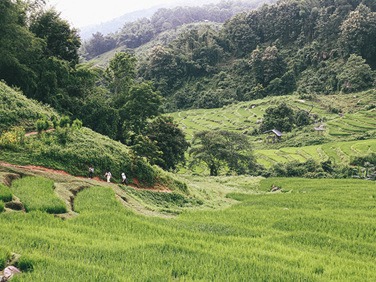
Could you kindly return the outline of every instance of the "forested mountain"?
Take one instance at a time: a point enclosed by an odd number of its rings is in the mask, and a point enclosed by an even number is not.
[[[93,34],[91,38],[85,42],[82,49],[86,59],[90,59],[96,56],[113,49],[122,46],[126,48],[136,48],[150,41],[163,32],[168,31],[172,31],[185,24],[200,22],[213,22],[222,23],[232,17],[232,16],[241,12],[252,10],[264,3],[272,3],[277,0],[244,0],[242,1],[222,1],[217,4],[209,4],[203,5],[206,1],[199,3],[202,6],[192,6],[193,1],[184,3],[184,5],[173,8],[161,8],[155,11],[150,17],[146,16],[134,21],[126,21],[121,29],[115,32],[107,34],[99,30]]]
[[[320,93],[353,92],[373,87],[375,79],[374,72],[376,65],[376,25],[375,2],[366,0],[346,1],[317,1],[290,1],[280,1],[274,5],[266,5],[257,10],[238,14],[225,23],[221,31],[213,30],[210,25],[187,32],[167,46],[159,46],[152,49],[140,65],[140,76],[152,80],[167,100],[166,109],[172,110],[195,107],[207,108],[218,107],[238,101],[246,101],[272,95],[281,95],[296,92],[306,95]]]

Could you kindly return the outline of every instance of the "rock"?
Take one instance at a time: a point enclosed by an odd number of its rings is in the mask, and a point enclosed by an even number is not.
[[[17,268],[14,266],[9,266],[5,268],[3,272],[4,272],[4,275],[1,281],[7,281],[15,274],[21,273],[21,271]]]

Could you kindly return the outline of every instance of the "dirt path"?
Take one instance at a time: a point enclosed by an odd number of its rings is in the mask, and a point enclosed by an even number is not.
[[[122,189],[118,183],[110,183],[97,177],[90,179],[83,176],[74,176],[62,170],[57,170],[35,165],[17,165],[1,161],[0,162],[0,168],[8,168],[9,174],[15,175],[38,175],[52,179],[55,183],[55,191],[66,203],[68,210],[68,214],[55,215],[66,219],[79,215],[74,212],[73,204],[76,194],[83,189],[98,185],[111,188],[115,193],[116,197],[125,207],[130,209],[139,214],[147,216],[168,217],[173,217],[173,215],[159,212],[146,207],[130,195],[129,195]],[[134,189],[139,190],[149,190],[155,192],[168,193],[172,191],[164,187],[158,187],[141,188],[134,185],[128,185],[126,186],[130,186]]]

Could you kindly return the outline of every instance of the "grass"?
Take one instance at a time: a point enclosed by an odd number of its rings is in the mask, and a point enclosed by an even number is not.
[[[6,186],[0,183],[0,201],[7,202],[11,201],[12,199],[12,194],[9,188],[9,187]]]
[[[255,154],[259,163],[268,168],[277,163],[284,163],[295,160],[302,162],[312,159],[318,162],[322,162],[329,159],[337,165],[348,165],[351,159],[358,156],[364,156],[376,151],[376,139],[368,139],[370,140],[365,140],[342,142],[333,142],[315,146],[297,147],[288,147],[279,149],[261,150],[255,150]]]
[[[34,129],[35,123],[38,119],[44,116],[50,117],[54,115],[57,115],[55,111],[50,108],[35,101],[29,99],[20,92],[9,87],[4,83],[0,81],[0,133],[3,131],[8,129],[13,126],[23,126],[27,131],[33,129]]]
[[[376,277],[373,259],[376,249],[374,234],[376,224],[374,207],[376,196],[374,182],[355,180],[316,180],[285,178],[274,178],[263,180],[259,178],[235,177],[202,178],[193,177],[188,184],[193,196],[207,196],[204,206],[186,209],[177,217],[168,219],[139,216],[124,208],[116,199],[110,188],[92,187],[78,193],[75,202],[79,215],[64,221],[39,211],[27,213],[0,213],[1,234],[0,242],[7,242],[7,249],[21,254],[25,265],[29,265],[33,270],[14,277],[14,281],[66,281],[68,276],[71,281],[171,281],[175,280],[190,281],[333,281],[374,281]],[[212,209],[207,203],[215,203],[214,198],[229,201],[230,205]],[[272,184],[282,187],[282,193],[268,193]]]
[[[9,251],[4,248],[0,247],[0,268],[1,270],[5,268],[6,266],[6,264],[11,255]]]
[[[39,177],[26,177],[24,178],[15,180],[12,184],[12,190],[15,195],[24,203],[25,209],[28,212],[37,210],[56,214],[68,212],[64,202],[54,193],[54,184],[51,180]]]

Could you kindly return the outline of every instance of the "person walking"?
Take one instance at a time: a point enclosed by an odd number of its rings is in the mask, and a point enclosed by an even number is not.
[[[107,171],[104,176],[106,177],[108,183],[112,181],[110,181],[112,176],[112,175],[110,171]]]
[[[124,171],[121,175],[122,180],[122,184],[127,184],[127,179],[125,174]]]
[[[90,166],[89,169],[89,177],[90,179],[93,178],[94,173],[94,169],[93,166]]]

